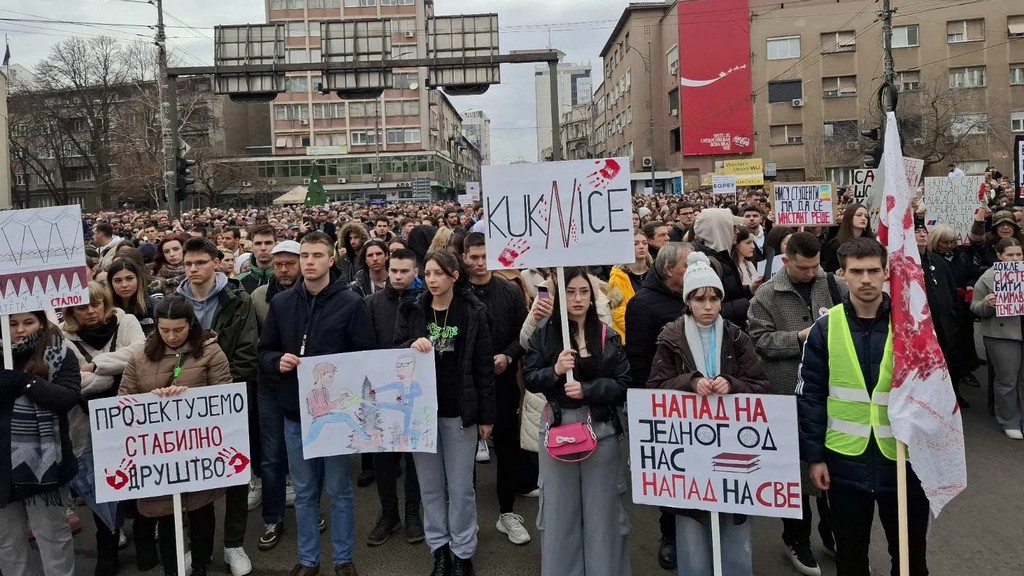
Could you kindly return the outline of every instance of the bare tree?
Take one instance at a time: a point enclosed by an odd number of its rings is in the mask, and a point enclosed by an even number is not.
[[[254,198],[262,185],[266,183],[265,179],[260,179],[255,165],[250,162],[240,162],[220,156],[212,146],[193,147],[192,156],[196,163],[193,169],[195,180],[194,188],[197,194],[203,195],[211,206],[218,206],[225,200],[221,197],[228,189],[237,188],[239,193],[236,199],[242,200]]]
[[[861,153],[859,149],[847,147],[847,142],[856,142],[857,135],[834,137],[828,138],[823,134],[804,134],[803,139],[803,146],[805,157],[805,179],[810,180],[824,180],[826,176],[826,169],[836,167],[842,168],[859,165]]]

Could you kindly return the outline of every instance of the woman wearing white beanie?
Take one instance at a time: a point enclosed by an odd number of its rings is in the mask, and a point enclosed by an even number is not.
[[[750,338],[738,327],[721,316],[724,292],[721,280],[711,267],[708,257],[698,251],[688,256],[688,267],[684,277],[684,299],[688,306],[683,316],[665,327],[658,338],[657,349],[647,387],[670,389],[696,393],[703,396],[738,393],[759,393],[766,389],[769,383]],[[703,511],[678,509],[671,511],[676,513],[676,537],[678,575],[709,576],[713,575],[710,514]],[[723,573],[732,576],[752,576],[750,522],[744,515],[720,514]]]

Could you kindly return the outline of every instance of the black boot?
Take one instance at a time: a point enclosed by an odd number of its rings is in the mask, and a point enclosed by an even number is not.
[[[663,536],[660,542],[658,557],[659,565],[666,570],[675,570],[677,566],[677,557],[676,544],[674,540]]]
[[[115,535],[112,542],[97,542],[97,558],[95,572],[95,576],[114,576],[118,574],[120,569],[117,536]]]
[[[390,538],[391,534],[401,529],[402,523],[397,509],[385,509],[380,512],[376,525],[371,531],[367,539],[368,546],[377,546],[383,544]]]
[[[435,561],[433,569],[429,576],[452,576],[452,556],[449,545],[446,544],[434,552]]]
[[[452,567],[451,576],[475,576],[474,568],[471,559],[462,559],[452,554]]]
[[[137,562],[137,567],[140,572],[145,572],[157,567],[160,563],[160,559],[156,539],[156,522],[151,518],[145,517],[140,515],[135,518],[133,525],[133,540],[135,545]]]
[[[407,541],[412,544],[421,543],[424,539],[424,528],[422,519],[420,515],[420,503],[413,504],[407,503],[405,513],[405,529]]]

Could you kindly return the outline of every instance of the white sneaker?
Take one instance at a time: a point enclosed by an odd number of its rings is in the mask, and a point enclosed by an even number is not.
[[[479,440],[475,460],[478,463],[489,463],[491,460],[487,443],[485,440]]]
[[[252,565],[250,560],[242,547],[225,548],[225,561],[229,567],[233,576],[244,576],[252,572]]]
[[[296,498],[295,494],[294,487],[290,479],[286,479],[286,495],[286,507],[294,507]]]
[[[1021,430],[1017,429],[1008,429],[1004,431],[1007,437],[1011,439],[1018,440],[1024,440],[1024,434]]]
[[[253,477],[249,483],[248,500],[248,510],[253,511],[261,505],[262,501],[262,484],[261,479]]]
[[[185,576],[191,576],[193,571],[192,564],[192,551],[187,551],[185,555]]]
[[[514,513],[505,513],[500,515],[496,525],[497,530],[502,533],[507,535],[510,541],[514,544],[521,545],[530,542],[531,536],[525,528],[523,523],[524,521],[523,517]]]

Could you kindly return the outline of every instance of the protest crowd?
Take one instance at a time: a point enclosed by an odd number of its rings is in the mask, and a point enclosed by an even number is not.
[[[203,576],[222,560],[234,576],[251,573],[260,553],[278,546],[292,507],[298,539],[292,576],[355,576],[359,545],[381,546],[394,538],[425,546],[422,575],[472,576],[478,530],[497,530],[518,546],[539,538],[543,576],[619,576],[631,574],[625,402],[628,388],[678,389],[702,396],[750,393],[797,396],[804,517],[779,521],[778,535],[796,574],[818,575],[824,556],[832,556],[839,576],[868,576],[868,542],[876,506],[896,570],[896,444],[884,413],[892,372],[886,249],[875,239],[869,209],[840,188],[837,226],[791,228],[775,225],[769,192],[759,187],[722,199],[707,191],[633,198],[634,261],[606,267],[564,269],[566,302],[560,302],[556,275],[547,269],[489,271],[485,256],[489,230],[483,206],[451,203],[198,209],[173,218],[165,212],[125,210],[85,215],[90,300],[76,307],[11,315],[14,365],[0,371],[0,404],[12,467],[0,471],[0,571],[5,576],[74,575],[73,534],[81,530],[75,499],[84,477],[91,477],[88,399],[151,392],[170,399],[194,387],[246,382],[253,478],[250,484],[183,494],[188,539],[187,574]],[[991,372],[988,408],[1007,437],[1021,441],[1024,341],[1019,318],[995,317],[992,263],[1024,260],[1023,214],[1007,178],[987,172],[987,207],[978,210],[966,245],[950,227],[926,228],[927,206],[918,197],[915,227],[936,334],[955,387],[980,386],[973,373],[985,364]],[[383,453],[304,459],[297,371],[304,357],[398,347],[436,353],[437,453]],[[94,513],[96,548],[96,576],[115,576],[125,562],[118,551],[133,545],[138,569],[177,576],[171,497],[120,502],[111,522]],[[681,576],[713,575],[710,513],[665,507],[660,514],[659,565]],[[723,574],[753,575],[751,519],[741,514],[721,514]],[[927,575],[928,503],[911,465],[908,479],[910,575]],[[546,431],[580,422],[590,423],[596,443],[585,460],[567,460],[550,453]],[[496,495],[476,484],[474,468],[494,460],[497,471]],[[370,533],[355,532],[354,506],[380,510]],[[540,496],[539,517],[527,519],[515,511],[517,498]],[[498,518],[478,518],[477,500],[497,496]],[[258,512],[264,530],[256,543],[244,539],[251,512]],[[223,558],[214,558],[217,506],[223,506]],[[22,464],[47,467],[44,484],[30,482]],[[571,348],[564,350],[559,316],[562,305],[568,314]],[[987,359],[975,354],[975,330],[981,330]],[[332,399],[326,397],[308,409],[328,412]],[[321,558],[321,538],[330,541],[331,558]],[[811,547],[816,530],[822,547]]]

